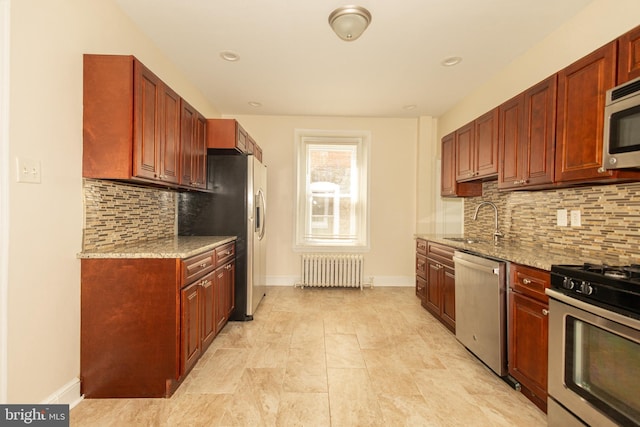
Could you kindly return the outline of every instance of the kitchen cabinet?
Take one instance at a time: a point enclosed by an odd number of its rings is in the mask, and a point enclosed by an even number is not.
[[[459,182],[497,177],[498,171],[498,109],[496,108],[478,118],[472,122],[455,131],[456,179]]]
[[[556,182],[563,183],[596,181],[612,177],[614,172],[602,170],[603,127],[604,123],[605,91],[615,86],[616,72],[616,43],[612,42],[584,57],[562,70],[558,74],[557,126],[556,131],[556,162],[555,176]]]
[[[548,298],[543,291],[549,287],[550,279],[549,272],[512,263],[510,268],[509,317],[509,339],[508,348],[509,374],[521,383],[521,392],[542,410],[546,412],[547,392],[548,334]]]
[[[206,131],[206,119],[194,108],[188,104],[185,100],[181,100],[181,177],[180,182],[185,188],[206,189],[206,170],[207,154]]]
[[[239,123],[234,119],[207,119],[207,147],[211,149],[224,150],[245,154],[254,154],[259,161],[262,161],[262,150],[255,141]]]
[[[187,374],[211,342],[216,332],[214,325],[215,296],[213,291],[214,287],[213,282],[214,278],[215,252],[211,250],[184,260],[181,264],[182,275],[181,294],[181,346],[182,350],[180,370],[181,375]]]
[[[81,392],[87,398],[103,398],[168,397],[172,395],[227,321],[228,313],[223,323],[218,323],[218,301],[225,300],[225,311],[233,306],[233,289],[235,257],[235,243],[230,242],[186,259],[170,258],[87,258],[81,260]],[[224,292],[220,288],[216,294],[215,274],[219,264],[227,273]],[[217,259],[217,251],[226,255]]]
[[[231,313],[235,307],[235,297],[234,293],[235,275],[235,262],[233,262],[235,247],[232,243],[216,249],[216,269],[214,274],[215,278],[214,284],[215,288],[215,325],[216,334],[222,329],[227,322]]]
[[[133,56],[113,55],[84,55],[83,82],[83,177],[88,178],[124,180],[151,185],[166,186],[176,188],[182,184],[188,187],[202,188],[204,174],[201,169],[205,163],[197,165],[199,185],[193,184],[189,171],[189,181],[181,181],[181,167],[186,163],[191,164],[193,141],[182,141],[182,136],[204,138],[204,122],[203,117],[193,130],[183,128],[189,121],[183,114],[196,114],[195,110],[185,104],[178,94]],[[188,161],[183,158],[183,149],[187,150]]]
[[[555,158],[554,153],[555,143],[557,76],[553,75],[499,106],[499,126],[500,164],[498,180],[498,189],[505,190],[541,188],[549,187],[554,182],[554,170]]]
[[[456,161],[455,132],[442,138],[441,143],[441,197],[470,197],[482,195],[482,181],[477,181],[457,182],[456,177]]]
[[[618,40],[618,69],[617,84],[621,84],[640,77],[640,26],[639,26],[621,36]]]
[[[416,239],[416,266],[415,270],[416,280],[416,285],[415,289],[416,295],[422,302],[424,298],[424,293],[426,288],[427,270],[427,262],[426,258],[427,252],[427,241],[423,239]]]
[[[422,304],[425,308],[449,329],[455,333],[455,273],[453,260],[454,248],[429,241],[427,242],[426,275],[426,287]]]

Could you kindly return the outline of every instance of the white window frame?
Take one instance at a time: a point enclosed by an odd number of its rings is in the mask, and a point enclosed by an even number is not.
[[[335,131],[304,129],[295,129],[295,168],[294,241],[293,250],[300,252],[366,252],[370,250],[369,189],[369,180],[371,133],[367,131]],[[311,219],[311,206],[307,191],[310,176],[308,172],[307,153],[309,145],[355,145],[357,150],[357,170],[358,186],[357,190],[358,198],[354,221],[358,226],[355,239],[346,241],[338,241],[327,239],[313,239],[305,236],[306,225]]]

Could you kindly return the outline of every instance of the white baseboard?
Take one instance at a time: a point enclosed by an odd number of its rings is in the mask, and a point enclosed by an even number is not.
[[[80,380],[76,378],[63,386],[55,392],[41,402],[41,404],[68,404],[70,408],[73,408],[83,400],[83,397],[80,393]]]
[[[373,286],[390,287],[415,287],[415,276],[372,276],[366,278],[367,287],[372,277],[373,280]],[[293,286],[300,281],[300,276],[266,276],[266,286]]]

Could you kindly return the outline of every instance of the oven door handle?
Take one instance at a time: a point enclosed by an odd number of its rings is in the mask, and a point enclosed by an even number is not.
[[[551,288],[546,288],[545,292],[549,297],[576,308],[592,314],[637,330],[640,323],[640,321],[604,308],[583,301],[563,293]],[[549,311],[551,315],[555,312]]]

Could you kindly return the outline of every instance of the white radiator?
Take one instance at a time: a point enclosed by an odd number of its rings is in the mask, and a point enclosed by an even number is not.
[[[345,254],[302,254],[302,265],[301,282],[296,285],[303,287],[356,287],[363,288],[364,276],[364,264],[363,255]]]

